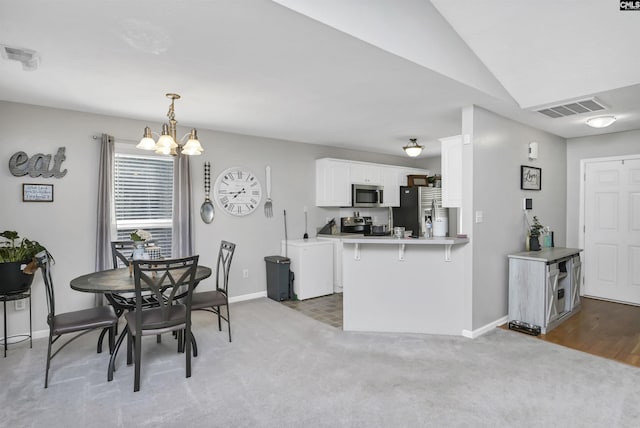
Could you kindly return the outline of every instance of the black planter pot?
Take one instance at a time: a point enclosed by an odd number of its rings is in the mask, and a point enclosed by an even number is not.
[[[540,243],[538,237],[530,237],[529,243],[530,249],[530,251],[540,251],[541,249]]]
[[[26,274],[22,272],[21,267],[26,264],[23,262],[8,262],[6,263],[0,263],[0,295],[4,295],[22,293],[29,289],[34,279],[34,274]]]

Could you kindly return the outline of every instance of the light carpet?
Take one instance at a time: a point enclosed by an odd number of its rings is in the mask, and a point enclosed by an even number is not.
[[[133,393],[133,366],[126,366],[124,346],[118,357],[115,378],[111,383],[106,381],[108,353],[95,354],[96,334],[85,335],[65,348],[52,362],[49,389],[43,389],[46,348],[46,339],[35,340],[32,350],[24,343],[12,346],[6,359],[0,361],[2,409],[1,427],[159,427],[179,425],[186,427],[545,427],[635,427],[640,425],[640,371],[634,367],[537,340],[519,333],[497,329],[477,339],[445,336],[345,332],[314,320],[267,298],[231,304],[233,342],[229,344],[224,326],[220,333],[211,313],[197,312],[193,319],[200,355],[193,359],[193,376],[184,378],[184,356],[176,353],[175,339],[164,335],[162,344],[156,344],[154,337],[144,338],[141,392]]]

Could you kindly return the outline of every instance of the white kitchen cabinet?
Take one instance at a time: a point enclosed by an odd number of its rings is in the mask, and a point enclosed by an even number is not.
[[[399,187],[407,185],[407,175],[429,175],[430,171],[425,169],[370,163],[328,158],[316,159],[316,206],[333,207],[348,207],[352,205],[351,198],[351,183],[384,186],[383,207],[389,207],[399,206],[400,200]]]
[[[581,279],[581,263],[579,253],[581,249],[559,248],[545,248],[539,251],[532,251],[509,255],[509,321],[521,321],[541,327],[541,332],[545,334],[561,323],[580,309],[580,299],[579,290]]]
[[[392,166],[383,166],[381,168],[382,184],[384,188],[383,199],[383,207],[398,207],[400,204],[399,182],[400,178],[400,169]]]
[[[290,268],[294,275],[294,291],[299,301],[303,300],[326,295],[333,293],[334,287],[334,275],[333,271],[334,253],[333,242],[311,238],[306,240],[282,241],[281,255],[288,257],[291,261]]]
[[[440,139],[441,143],[442,193],[443,207],[461,207],[462,201],[462,146],[463,144],[462,135]]]
[[[382,185],[382,170],[381,166],[376,164],[352,162],[350,166],[350,174],[351,182],[357,184],[378,185]]]
[[[351,206],[351,190],[350,163],[346,161],[326,158],[316,160],[316,206],[322,206],[345,207]]]

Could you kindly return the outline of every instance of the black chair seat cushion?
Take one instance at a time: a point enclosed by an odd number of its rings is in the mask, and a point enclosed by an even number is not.
[[[192,310],[201,309],[217,306],[222,306],[227,304],[227,300],[226,296],[222,291],[218,290],[208,291],[196,293],[192,294]]]
[[[170,307],[170,312],[167,319],[163,319],[163,308],[158,308],[142,309],[142,336],[160,334],[176,330],[176,326],[185,325],[186,313],[186,306],[182,304],[175,304]],[[125,317],[129,330],[134,335],[137,329],[136,312],[126,312]]]
[[[101,306],[82,310],[54,315],[53,324],[53,334],[58,335],[96,328],[103,328],[110,327],[116,324],[118,319],[113,310],[110,306]]]

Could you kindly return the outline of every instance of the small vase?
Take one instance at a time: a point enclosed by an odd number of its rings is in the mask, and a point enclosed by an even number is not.
[[[541,250],[541,248],[539,240],[537,236],[535,237],[530,237],[529,241],[530,251],[537,251]]]
[[[144,242],[134,242],[134,248],[132,254],[132,259],[137,260],[139,260],[144,259],[145,251],[145,247]]]

